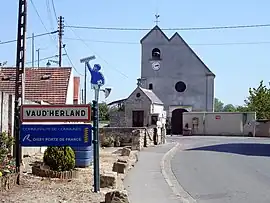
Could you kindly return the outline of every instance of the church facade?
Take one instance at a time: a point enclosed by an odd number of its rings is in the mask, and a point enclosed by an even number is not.
[[[169,39],[157,25],[147,34],[141,40],[141,71],[140,86],[143,88],[152,90],[163,103],[167,114],[168,121],[171,121],[172,134],[181,134],[183,125],[183,112],[190,111],[194,111],[198,112],[205,111],[213,111],[214,105],[214,83],[215,75],[203,62],[182,38],[177,32]]]

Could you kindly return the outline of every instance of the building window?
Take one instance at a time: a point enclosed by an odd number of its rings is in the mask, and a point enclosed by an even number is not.
[[[152,117],[151,115],[151,125],[156,125],[158,120],[158,116],[157,115],[153,115]]]
[[[138,98],[142,95],[139,93],[137,93],[136,96]]]
[[[153,88],[153,84],[151,82],[149,85],[149,90],[152,90]]]
[[[175,86],[175,90],[178,92],[184,92],[186,89],[186,84],[184,82],[180,81],[176,83]]]
[[[161,54],[160,49],[156,48],[155,47],[152,51],[152,59],[155,60],[160,60],[161,58]]]

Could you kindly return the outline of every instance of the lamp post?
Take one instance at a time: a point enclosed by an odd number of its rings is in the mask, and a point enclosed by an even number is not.
[[[85,67],[84,82],[84,102],[82,103],[86,104],[87,100],[86,97],[87,93],[86,89],[87,91],[87,65],[89,62],[90,61],[95,59],[97,58],[93,55],[94,56],[87,57],[80,59],[81,64],[82,63],[85,63]]]

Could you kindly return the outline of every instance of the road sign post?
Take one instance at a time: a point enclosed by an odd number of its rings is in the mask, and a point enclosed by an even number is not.
[[[100,189],[100,179],[99,162],[99,129],[98,122],[99,124],[98,113],[98,103],[95,99],[93,102],[93,108],[92,106],[93,112],[93,147],[94,165],[94,192],[98,192]]]
[[[100,184],[99,157],[99,147],[100,143],[99,138],[99,109],[98,105],[99,95],[100,88],[105,84],[105,80],[103,74],[99,71],[101,70],[101,66],[99,64],[95,64],[92,69],[88,61],[86,64],[91,75],[91,83],[92,89],[94,89],[95,96],[95,100],[93,102],[93,110],[94,116],[93,125],[94,135],[93,134],[94,139],[93,141],[94,151],[94,192],[99,192],[100,190]]]

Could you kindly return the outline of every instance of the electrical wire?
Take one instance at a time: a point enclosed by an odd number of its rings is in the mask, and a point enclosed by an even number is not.
[[[77,36],[79,41],[80,41],[90,50],[97,56],[102,60],[108,65],[111,67],[123,76],[127,78],[129,78],[128,76],[119,70],[111,66],[110,65],[108,62],[97,53],[92,50],[89,46],[76,32],[70,27],[69,27],[71,31],[72,31],[75,36]]]
[[[33,1],[34,0],[30,0],[31,3],[38,17],[44,28],[48,33],[49,31],[45,25],[45,24],[42,19]],[[55,38],[54,40],[52,36],[51,35],[51,39],[53,43],[54,45],[55,43]],[[56,46],[57,48],[57,45]]]
[[[236,42],[212,43],[191,43],[188,45],[197,46],[218,46],[235,45],[257,45],[266,44],[270,44],[270,41],[260,41],[256,42]],[[140,43],[139,42],[135,42],[119,41],[113,41],[97,40],[87,39],[83,39],[85,41],[100,43],[115,44],[133,45],[140,45]],[[76,38],[72,38],[66,37],[63,39],[72,40],[82,40],[82,39]],[[179,44],[172,44],[169,46],[182,46]],[[159,44],[153,43],[145,43],[150,45],[151,44],[157,45]]]
[[[51,31],[53,32],[49,32],[35,35],[34,34],[34,38],[35,38],[39,37],[53,34],[58,33],[58,31]],[[7,44],[12,43],[18,41],[16,39],[14,40],[2,41],[1,40],[0,45],[5,44]],[[27,39],[32,39],[33,37],[31,36],[27,37],[25,38]]]
[[[84,76],[84,75],[79,72],[75,67],[71,59],[68,54],[67,50],[66,49],[64,45],[63,48],[68,59],[70,63],[70,64],[72,67],[79,75]]]
[[[56,21],[58,20],[56,9],[54,2],[54,0],[51,0],[53,10]]]
[[[270,27],[270,24],[253,24],[251,25],[238,25],[220,26],[202,27],[192,27],[174,28],[165,28],[161,30],[164,30],[188,31],[199,30],[214,30],[233,29],[238,29],[255,28]],[[152,29],[146,28],[136,28],[118,27],[105,27],[87,26],[83,26],[71,25],[69,26],[65,26],[67,27],[77,29],[85,29],[96,30],[100,30],[123,31],[141,31],[150,30]]]

